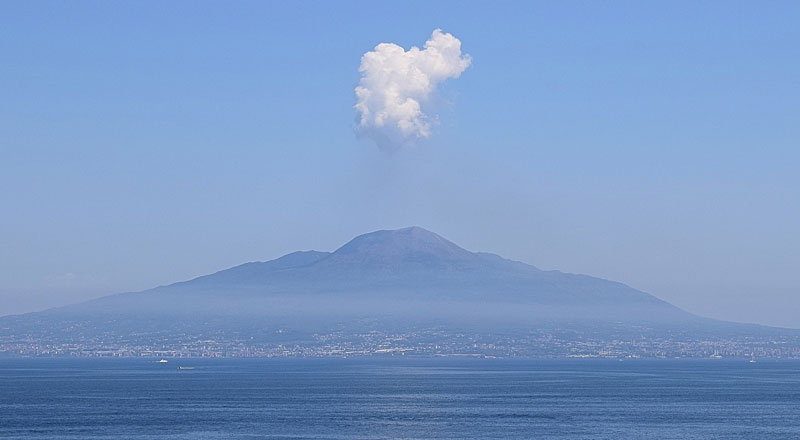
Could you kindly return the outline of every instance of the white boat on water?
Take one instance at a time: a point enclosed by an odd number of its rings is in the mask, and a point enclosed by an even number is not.
[[[168,360],[161,358],[163,359],[158,360],[157,363],[168,363]]]

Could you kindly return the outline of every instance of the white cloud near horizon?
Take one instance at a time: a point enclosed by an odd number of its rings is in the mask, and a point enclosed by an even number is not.
[[[355,89],[356,101],[355,108],[359,115],[357,127],[357,132],[370,138],[382,149],[391,151],[410,144],[419,139],[430,137],[436,118],[426,113],[426,104],[441,82],[451,78],[458,78],[471,63],[471,56],[461,53],[461,40],[436,28],[422,49],[414,46],[407,51],[395,43],[382,43],[362,56],[359,71],[361,75],[360,83]]]

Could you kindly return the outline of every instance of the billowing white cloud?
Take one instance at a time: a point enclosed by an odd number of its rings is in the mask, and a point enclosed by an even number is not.
[[[362,76],[359,85],[355,88],[356,100],[355,108],[359,115],[357,131],[371,138],[382,149],[393,150],[412,143],[417,139],[429,137],[436,118],[425,113],[425,105],[440,83],[450,78],[458,78],[471,62],[471,56],[461,53],[461,41],[453,36],[436,28],[422,50],[415,46],[407,51],[394,43],[382,43],[363,55],[359,70]]]

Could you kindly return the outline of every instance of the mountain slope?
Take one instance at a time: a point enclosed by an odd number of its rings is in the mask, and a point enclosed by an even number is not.
[[[596,278],[553,271],[543,271],[533,266],[513,261],[491,254],[470,252],[435,234],[418,227],[390,231],[378,231],[356,237],[332,253],[314,253],[294,265],[280,264],[295,253],[267,263],[250,263],[172,286],[166,289],[250,290],[255,294],[266,295],[278,293],[300,295],[335,293],[344,296],[368,296],[400,299],[455,300],[571,305],[595,305],[623,306],[628,303],[670,306],[654,297],[621,284]]]
[[[90,319],[94,316],[135,317],[145,316],[162,319],[192,319],[199,316],[256,317],[295,322],[309,320],[335,322],[356,318],[373,317],[386,321],[423,320],[428,322],[495,323],[530,325],[537,322],[572,321],[614,322],[627,321],[677,324],[700,319],[661,300],[623,284],[587,276],[548,271],[491,254],[470,252],[434,233],[418,227],[373,232],[356,237],[332,253],[311,251],[292,253],[272,261],[248,263],[212,274],[142,292],[114,295],[85,303],[43,312],[51,316],[71,316],[77,319]]]

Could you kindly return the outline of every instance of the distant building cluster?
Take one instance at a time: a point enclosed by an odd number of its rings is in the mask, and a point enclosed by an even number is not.
[[[210,335],[192,335],[185,333],[152,335],[144,333],[122,337],[109,334],[87,337],[73,337],[69,342],[55,336],[18,338],[0,332],[0,354],[11,356],[129,357],[185,357],[216,358],[247,357],[254,358],[299,357],[432,356],[447,356],[505,358],[728,358],[765,358],[800,359],[800,340],[776,338],[772,339],[746,337],[710,339],[677,339],[660,337],[616,338],[584,337],[571,332],[567,335],[551,330],[533,330],[526,334],[492,335],[428,328],[401,332],[371,330],[357,333],[342,330],[300,335],[284,329],[273,330],[277,341],[260,341],[249,338],[239,338],[220,332]]]

